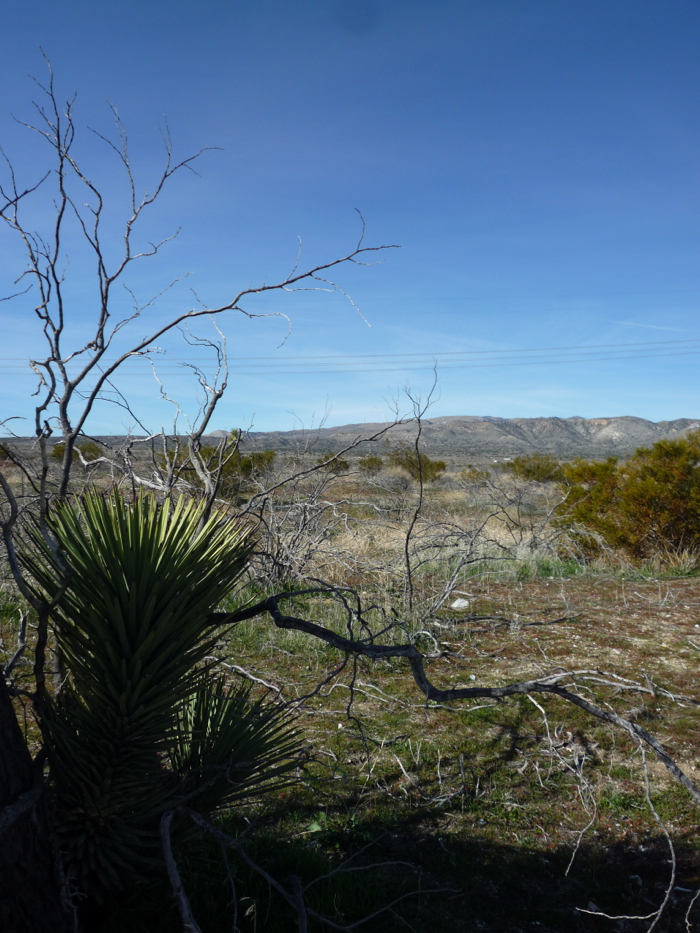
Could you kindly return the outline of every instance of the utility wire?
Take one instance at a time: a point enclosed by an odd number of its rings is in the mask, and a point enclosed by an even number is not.
[[[661,347],[679,345],[683,346],[700,344],[700,338],[696,339],[684,339],[603,344],[567,345],[551,347],[534,347],[503,349],[470,350],[402,353],[305,355],[277,358],[281,360],[323,360],[334,359],[338,361],[375,358],[396,358],[426,356],[434,357],[464,355],[514,354],[521,353],[567,351],[585,351],[603,349],[611,349]],[[230,361],[245,360],[258,360],[270,362],[270,355],[260,356],[228,357]],[[0,358],[0,362],[13,362],[28,361],[29,357],[15,357]],[[177,358],[184,361],[196,358],[181,356]],[[115,360],[106,358],[102,362],[107,364]]]
[[[546,365],[634,360],[693,355],[700,353],[700,339],[564,346],[557,347],[429,352],[372,354],[304,355],[289,357],[254,356],[229,358],[230,374],[253,375],[370,373],[425,370],[438,366],[440,370]],[[167,375],[179,374],[183,371],[179,363],[196,363],[205,368],[211,364],[207,357],[179,357],[175,360],[153,354],[154,361],[163,360],[157,372]],[[28,358],[8,357],[0,359],[0,373],[17,374],[28,371]]]

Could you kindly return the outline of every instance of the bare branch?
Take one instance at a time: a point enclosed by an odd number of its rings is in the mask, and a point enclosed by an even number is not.
[[[174,897],[175,897],[182,920],[185,933],[202,933],[192,914],[191,908],[172,851],[170,836],[170,828],[175,811],[171,810],[164,813],[160,822],[160,830],[161,844],[165,862]]]
[[[667,828],[655,808],[651,799],[651,794],[646,753],[642,743],[638,741],[639,750],[642,756],[646,799],[649,808],[666,839],[670,851],[671,875],[662,902],[656,910],[644,915],[610,915],[599,910],[576,908],[578,912],[596,916],[600,916],[610,920],[653,920],[648,928],[645,933],[652,933],[657,928],[663,914],[671,898],[675,886],[677,867],[677,859],[674,845]],[[692,903],[685,918],[688,917]]]
[[[39,799],[43,791],[42,785],[38,784],[28,791],[20,795],[14,803],[6,807],[0,811],[0,836],[23,816],[32,809]]]
[[[7,680],[11,676],[12,672],[26,650],[27,645],[26,634],[28,613],[20,611],[20,618],[18,634],[18,646],[10,660],[4,668],[4,676]]]
[[[43,793],[43,771],[46,755],[42,749],[37,755],[33,762],[34,779],[32,788],[18,796],[14,802],[0,810],[0,837],[13,825],[34,807]]]
[[[682,784],[699,805],[700,789],[681,769],[656,738],[638,724],[600,707],[564,686],[563,682],[575,683],[577,671],[560,671],[532,680],[495,687],[472,687],[441,689],[434,686],[425,674],[425,661],[443,657],[446,653],[439,651],[427,656],[412,643],[393,645],[376,643],[371,635],[364,639],[347,638],[317,623],[282,614],[278,602],[295,596],[322,592],[318,589],[277,594],[237,613],[215,613],[209,617],[212,622],[231,624],[268,612],[277,627],[306,633],[332,646],[347,655],[359,655],[375,660],[394,658],[406,658],[410,664],[414,680],[428,701],[444,702],[482,698],[504,698],[509,696],[548,693],[574,704],[596,718],[614,725],[629,733],[636,741],[640,740],[652,749],[657,757],[673,777]]]

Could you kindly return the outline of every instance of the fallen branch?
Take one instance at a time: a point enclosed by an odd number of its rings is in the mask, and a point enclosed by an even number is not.
[[[442,703],[459,700],[486,698],[502,699],[510,696],[549,693],[577,706],[596,718],[614,725],[629,733],[633,739],[642,741],[651,749],[673,777],[686,788],[696,802],[700,805],[700,789],[682,770],[654,736],[638,724],[598,706],[564,686],[560,682],[575,679],[576,675],[590,677],[601,673],[596,671],[559,671],[537,679],[513,683],[498,687],[466,687],[441,689],[431,683],[425,671],[425,661],[438,659],[446,655],[441,650],[427,656],[412,643],[393,645],[376,643],[371,633],[365,638],[348,638],[315,622],[282,613],[279,606],[281,600],[329,591],[315,588],[294,593],[277,594],[236,613],[214,613],[208,619],[215,624],[233,624],[244,619],[250,619],[267,612],[276,626],[281,629],[300,631],[320,640],[349,656],[363,656],[375,661],[403,657],[409,662],[414,680],[427,700]],[[649,692],[649,687],[640,684],[638,688],[641,692]],[[366,631],[370,631],[365,620],[359,619]]]

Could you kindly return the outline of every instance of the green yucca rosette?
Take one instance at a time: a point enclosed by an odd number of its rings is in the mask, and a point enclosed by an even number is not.
[[[47,520],[57,551],[36,531],[32,549],[21,556],[39,592],[57,603],[52,613],[55,636],[68,676],[58,696],[47,700],[41,722],[51,766],[52,801],[59,838],[70,875],[87,891],[96,893],[159,864],[159,825],[162,814],[184,802],[209,814],[249,793],[285,780],[300,743],[282,709],[251,703],[247,692],[210,682],[208,658],[219,636],[208,617],[232,591],[248,564],[252,546],[249,529],[219,513],[205,519],[201,505],[181,499],[162,503],[143,493],[130,503],[117,491],[106,497],[93,492],[74,503],[61,502],[52,508]]]

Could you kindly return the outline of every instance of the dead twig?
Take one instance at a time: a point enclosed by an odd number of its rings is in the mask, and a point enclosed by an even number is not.
[[[160,822],[160,833],[162,850],[171,886],[182,920],[185,933],[202,933],[192,914],[191,908],[179,872],[172,850],[170,835],[170,828],[175,811],[170,810],[164,813]]]

